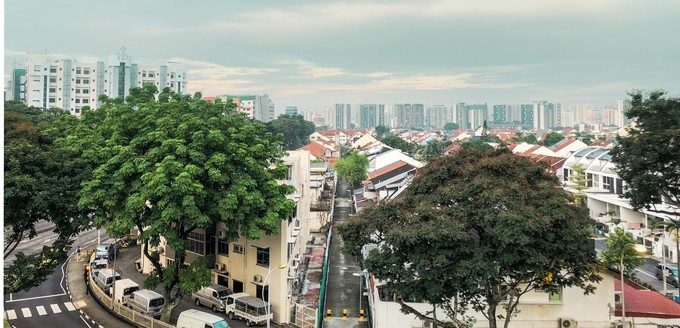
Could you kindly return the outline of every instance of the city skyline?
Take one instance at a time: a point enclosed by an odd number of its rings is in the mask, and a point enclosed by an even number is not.
[[[122,46],[135,61],[149,65],[172,61],[181,62],[187,73],[187,91],[202,91],[204,96],[227,94],[268,94],[276,105],[277,114],[283,113],[285,106],[296,106],[302,111],[314,110],[319,114],[338,103],[361,104],[417,103],[451,105],[457,103],[521,104],[541,100],[557,103],[590,103],[596,106],[613,105],[633,89],[664,89],[675,95],[680,91],[671,88],[680,85],[680,43],[673,35],[680,27],[675,15],[680,11],[680,3],[660,1],[642,2],[610,1],[552,1],[548,3],[529,1],[432,1],[426,2],[376,1],[304,1],[288,4],[272,1],[241,3],[203,2],[199,4],[180,3],[164,9],[166,2],[72,3],[62,4],[44,1],[12,1],[5,4],[5,83],[9,79],[14,63],[23,64],[24,53],[47,52],[50,56],[89,59],[101,59],[118,53]],[[67,18],[55,23],[54,15]]]

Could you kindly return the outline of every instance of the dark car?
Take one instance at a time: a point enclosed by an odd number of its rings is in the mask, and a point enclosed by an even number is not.
[[[104,244],[99,244],[96,249],[96,259],[113,259],[114,257],[114,251],[116,256],[120,251],[120,247],[114,246],[114,245],[110,243],[106,243]]]
[[[666,265],[665,271],[661,263],[656,266],[655,272],[656,278],[661,281],[663,280],[663,276],[664,272],[666,273],[666,282],[670,284],[675,287],[678,287],[679,282],[678,281],[678,268],[675,266]]]
[[[137,245],[137,239],[128,236],[121,239],[120,242],[121,247],[126,248],[128,247]]]

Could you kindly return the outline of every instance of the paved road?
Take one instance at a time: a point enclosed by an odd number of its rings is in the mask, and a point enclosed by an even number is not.
[[[636,274],[639,279],[643,282],[648,284],[655,288],[657,291],[663,294],[664,290],[663,282],[658,280],[655,276],[655,269],[656,265],[660,263],[660,261],[649,256],[645,258],[645,263],[637,268],[636,269]],[[595,243],[596,250],[600,251],[606,248],[605,244],[606,240],[596,240]],[[674,287],[670,284],[666,284],[666,291],[674,295],[678,295],[678,288]],[[670,263],[666,263],[669,265],[676,265]]]
[[[94,328],[84,319],[71,302],[65,288],[65,265],[61,264],[47,280],[40,285],[26,292],[4,295],[4,304],[5,316],[9,321],[11,325],[18,328],[51,327]],[[29,254],[39,252],[44,244],[51,244],[56,238],[50,225],[43,222],[36,226],[40,232],[35,238],[23,241],[14,252],[22,252]],[[75,240],[74,245],[96,244],[97,230],[82,232]]]
[[[133,263],[140,258],[141,252],[140,245],[135,246],[122,249],[113,263],[113,265],[123,278],[127,278],[136,282],[141,286],[143,286],[143,282],[146,280],[147,276],[138,272]],[[175,323],[180,313],[185,310],[190,309],[197,309],[202,311],[211,312],[211,310],[205,307],[196,307],[191,299],[191,295],[185,295],[178,305],[173,311],[173,315],[171,318],[171,323]],[[239,328],[246,327],[245,322],[237,320],[231,320],[223,313],[215,313],[226,320],[230,327]],[[162,294],[162,287],[159,286],[154,290]]]

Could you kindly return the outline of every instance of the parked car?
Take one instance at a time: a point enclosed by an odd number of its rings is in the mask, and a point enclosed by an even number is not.
[[[139,290],[139,285],[135,282],[130,279],[122,279],[115,282],[114,288],[114,296],[116,301],[123,305],[127,305],[130,295],[134,292]]]
[[[186,310],[181,312],[178,318],[176,326],[178,328],[229,328],[229,326],[224,319],[218,316],[208,313],[200,311],[194,309]]]
[[[127,306],[134,310],[146,315],[151,316],[155,318],[160,318],[162,312],[164,307],[164,301],[163,296],[158,293],[154,291],[143,289],[134,292],[130,294]]]
[[[97,259],[90,264],[90,271],[93,277],[97,276],[99,271],[102,269],[108,268],[109,263],[107,259]]]
[[[238,319],[246,322],[246,326],[261,325],[267,321],[267,318],[271,319],[274,316],[270,310],[270,304],[258,298],[245,293],[235,293],[228,296],[226,302],[226,312],[229,319]]]
[[[110,243],[107,243],[103,244],[99,244],[96,249],[96,259],[112,259],[115,255],[119,254],[120,248],[118,247],[112,246],[114,245]]]
[[[121,276],[118,272],[114,272],[113,269],[107,269],[101,269],[98,273],[95,279],[96,285],[100,287],[107,295],[110,295],[112,291],[110,290],[115,280],[121,280]]]
[[[232,294],[230,289],[220,285],[214,284],[211,285],[203,288],[192,294],[192,298],[197,307],[202,305],[212,309],[214,313],[218,311],[222,312],[225,311],[225,301],[228,295]]]
[[[658,280],[663,281],[663,277],[664,271],[666,272],[666,282],[670,284],[675,287],[678,287],[679,281],[678,282],[679,272],[677,266],[666,265],[665,270],[663,265],[664,264],[657,264],[655,271],[655,275]]]
[[[127,236],[125,237],[119,241],[120,246],[124,248],[137,245],[137,239],[130,236]]]

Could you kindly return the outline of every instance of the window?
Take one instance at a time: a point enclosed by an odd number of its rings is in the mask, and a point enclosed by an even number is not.
[[[287,166],[287,171],[285,180],[291,180],[292,178],[293,173],[292,170],[292,166]]]
[[[587,173],[587,181],[586,186],[588,187],[592,187],[593,185],[593,175],[591,173]]]
[[[75,99],[75,103],[78,104],[80,103],[80,99]]]
[[[56,103],[55,98],[49,98],[49,102],[51,103],[55,103],[55,101]]]
[[[592,186],[596,188],[599,188],[600,176],[595,174],[593,174],[592,177]]]
[[[76,70],[76,74],[81,74],[82,72],[80,67],[77,67]]]
[[[612,177],[603,176],[603,185],[602,187],[610,192],[614,193],[614,178]]]
[[[148,77],[153,78],[154,76],[154,72],[150,71],[149,73],[148,71]]]
[[[81,93],[81,89],[76,89],[75,92],[76,94],[80,94]]]
[[[76,79],[75,83],[76,81],[76,84],[80,84],[81,83],[81,79]]]
[[[243,245],[235,244],[233,246],[233,252],[239,254],[244,254],[244,250]]]
[[[55,93],[56,92],[56,88],[49,88],[49,92],[51,93]]]
[[[89,84],[89,79],[83,79],[82,83],[83,81],[83,84]]]
[[[204,255],[205,253],[205,235],[202,233],[194,232],[190,232],[188,238],[187,237],[189,244],[187,250],[187,251],[195,253]]]
[[[263,248],[257,247],[257,262],[256,260],[257,265],[264,266],[269,266],[269,248]]]
[[[84,69],[83,72],[85,74],[90,74],[90,70],[88,69]]]
[[[557,291],[550,292],[547,288],[540,287],[536,289],[536,292],[542,292],[548,294],[548,301],[553,302],[557,302],[562,301],[561,295],[562,291],[562,289],[558,287]]]
[[[267,302],[269,301],[268,296],[268,286],[264,286],[258,285],[256,287],[256,297],[259,299],[264,299],[266,303]]]
[[[50,69],[50,73],[56,73],[57,72],[56,67],[51,67]]]
[[[34,65],[34,72],[40,72],[40,65]]]
[[[146,71],[142,71],[142,73],[141,71],[142,77],[146,77],[147,76],[147,72]]]
[[[82,99],[82,103],[86,104],[89,103],[89,99]]]
[[[229,251],[229,243],[225,240],[218,240],[217,251],[217,253],[223,255],[227,255],[228,257]]]
[[[56,77],[50,77],[49,81],[51,82],[49,83],[56,83]]]
[[[89,94],[89,89],[83,89],[82,92],[84,94]]]
[[[563,171],[563,181],[569,181],[569,171],[571,171],[567,168],[564,168]]]

